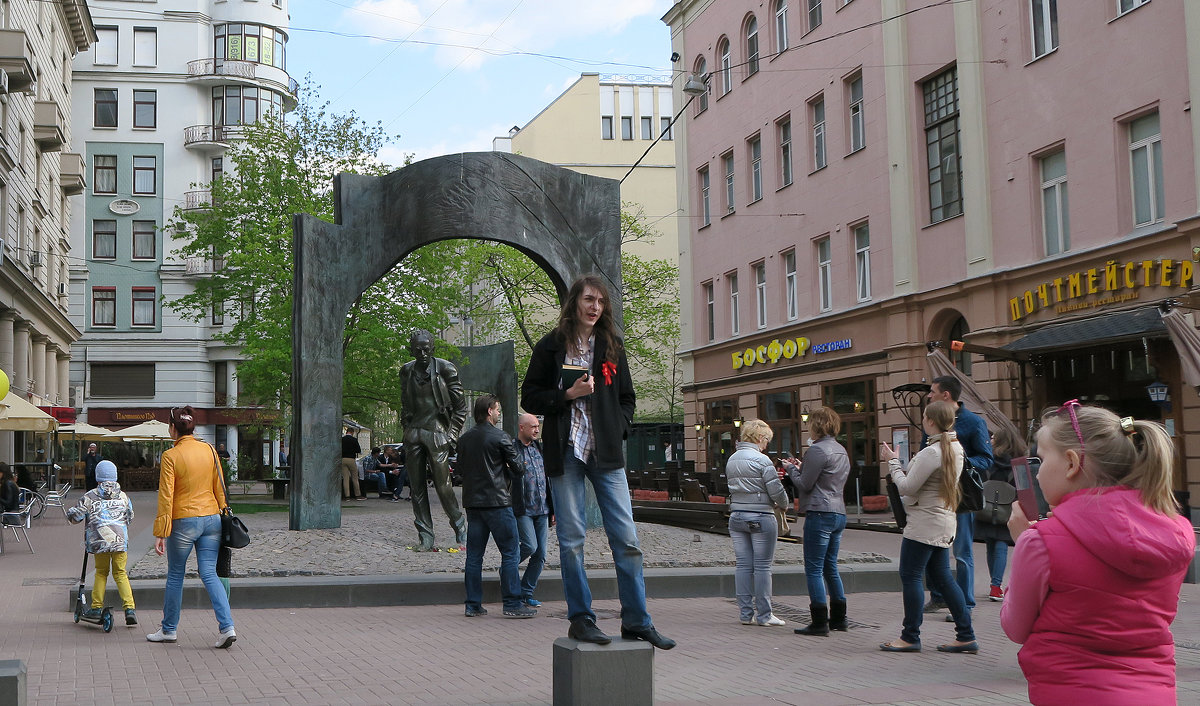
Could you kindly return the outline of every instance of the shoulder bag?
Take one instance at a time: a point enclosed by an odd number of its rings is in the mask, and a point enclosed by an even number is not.
[[[978,471],[970,462],[964,454],[963,464],[960,474],[959,482],[961,493],[961,499],[956,511],[957,513],[974,512],[984,510],[984,484]]]
[[[250,537],[247,528],[239,518],[233,514],[231,509],[228,505],[228,491],[225,485],[221,465],[214,448],[210,445],[214,460],[216,476],[220,479],[225,500],[225,505],[220,511],[222,527],[221,536],[221,546],[233,549],[245,548],[250,542]]]
[[[1011,515],[1012,504],[1016,499],[1016,487],[1006,482],[998,480],[989,480],[984,483],[983,509],[975,512],[976,519],[981,522],[1001,526],[1006,525]]]

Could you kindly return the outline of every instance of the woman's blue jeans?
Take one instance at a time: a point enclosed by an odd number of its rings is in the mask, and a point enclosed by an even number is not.
[[[586,533],[586,505],[585,482],[592,484],[615,565],[621,609],[622,626],[633,629],[652,627],[652,621],[647,611],[643,571],[643,556],[633,518],[631,501],[624,469],[599,470],[595,467],[594,458],[586,464],[575,457],[572,448],[567,446],[563,475],[549,478],[554,505],[563,589],[567,604],[569,621],[584,618],[596,620],[591,607],[592,598],[584,566],[584,545]]]
[[[987,563],[990,577],[990,584],[997,587],[1001,586],[1006,567],[1008,550],[1008,544],[1002,540],[988,539],[985,542]]]
[[[772,575],[771,571],[778,537],[778,523],[773,513],[735,511],[730,514],[729,529],[735,552],[735,592],[742,622],[753,620],[764,624],[771,616]]]
[[[187,562],[194,546],[196,552],[198,572],[208,594],[221,632],[234,627],[226,591],[216,572],[217,555],[220,547],[221,527],[220,515],[215,515],[173,519],[171,535],[165,539],[168,568],[164,600],[163,619],[161,626],[164,633],[176,633],[181,610],[183,585]]]
[[[808,511],[806,517],[803,532],[803,542],[805,571],[810,602],[816,604],[827,604],[829,599],[844,601],[845,595],[837,564],[841,538],[846,525],[846,515],[840,513]],[[825,590],[828,584],[828,596]]]
[[[901,544],[899,571],[902,583],[904,615],[901,639],[909,643],[918,643],[920,639],[920,629],[923,619],[924,592],[923,579],[927,568],[935,588],[939,589],[954,619],[957,640],[965,642],[975,639],[971,622],[971,615],[966,607],[961,590],[950,573],[949,562],[950,548],[936,547],[904,537]]]

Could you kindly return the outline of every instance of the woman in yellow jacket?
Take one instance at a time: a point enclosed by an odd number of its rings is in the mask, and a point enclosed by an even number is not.
[[[151,642],[174,642],[181,609],[183,583],[187,561],[194,546],[196,552],[199,575],[207,591],[216,616],[220,633],[215,643],[215,648],[227,648],[237,639],[226,592],[215,571],[221,536],[220,511],[226,504],[219,462],[212,446],[193,437],[195,424],[193,408],[187,407],[171,409],[170,432],[175,446],[162,454],[157,514],[153,529],[156,553],[168,557],[168,569],[164,600],[163,620],[159,631],[146,637]]]

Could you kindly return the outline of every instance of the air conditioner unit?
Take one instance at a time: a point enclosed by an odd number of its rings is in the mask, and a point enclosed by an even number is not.
[[[58,296],[68,296],[68,284],[64,282],[58,284]]]
[[[34,253],[29,256],[29,266],[32,268],[40,267],[42,264],[42,258],[40,253]]]

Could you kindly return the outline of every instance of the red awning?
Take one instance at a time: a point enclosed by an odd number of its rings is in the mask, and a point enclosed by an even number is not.
[[[56,419],[59,423],[70,424],[76,422],[76,411],[74,407],[51,406],[39,406],[38,408]]]

